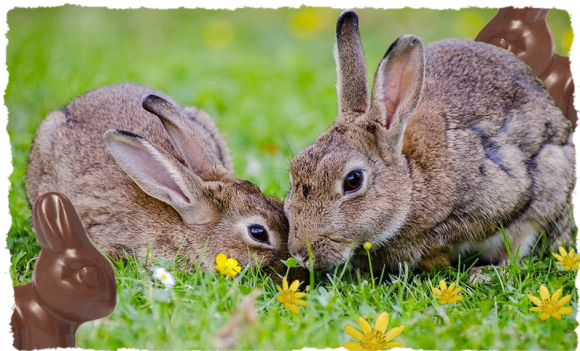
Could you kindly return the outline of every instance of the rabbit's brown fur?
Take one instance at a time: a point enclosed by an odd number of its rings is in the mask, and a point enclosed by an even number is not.
[[[456,39],[438,41],[423,47],[419,39],[412,36],[400,37],[389,49],[376,74],[371,101],[364,110],[357,112],[362,97],[367,98],[366,90],[354,98],[349,82],[359,86],[362,73],[359,64],[343,67],[345,62],[364,61],[358,37],[356,13],[347,10],[340,18],[337,27],[337,59],[339,67],[339,111],[337,122],[321,135],[315,143],[299,153],[291,162],[290,171],[292,184],[285,205],[290,224],[289,247],[291,254],[303,263],[307,255],[307,245],[311,244],[316,269],[324,269],[343,262],[352,255],[357,266],[368,266],[362,246],[367,241],[373,243],[373,268],[394,270],[403,262],[422,269],[448,265],[457,257],[479,252],[482,263],[500,263],[508,258],[499,227],[504,227],[514,249],[520,248],[520,255],[528,253],[541,232],[545,229],[551,242],[571,238],[571,195],[575,182],[575,153],[569,124],[530,69],[510,53],[491,45]],[[346,176],[353,170],[362,170],[363,181],[358,191],[348,192],[343,189]],[[351,104],[356,108],[344,108]]]
[[[287,223],[280,200],[263,195],[258,188],[248,182],[236,179],[232,173],[229,152],[221,135],[209,117],[204,113],[192,108],[182,110],[161,98],[149,99],[149,108],[159,116],[145,110],[141,105],[143,97],[150,94],[164,95],[147,87],[133,84],[118,84],[97,89],[80,96],[61,110],[52,112],[38,129],[31,152],[26,178],[27,199],[34,201],[38,195],[48,191],[58,191],[68,196],[74,204],[91,238],[103,249],[110,253],[122,255],[126,252],[143,259],[149,252],[158,257],[174,258],[178,251],[184,256],[196,260],[203,252],[207,241],[203,262],[205,268],[214,267],[216,254],[223,252],[238,259],[243,266],[253,260],[254,254],[263,264],[281,268],[280,260],[289,256],[287,249]],[[262,225],[269,233],[268,243],[254,242],[244,226],[254,224]],[[166,179],[160,179],[155,169],[167,169]],[[148,188],[150,181],[162,183],[162,188]],[[164,114],[172,114],[175,120],[160,117]],[[180,203],[184,207],[170,205],[170,201]],[[153,155],[141,161],[140,157],[146,154]],[[132,157],[126,159],[126,149]]]

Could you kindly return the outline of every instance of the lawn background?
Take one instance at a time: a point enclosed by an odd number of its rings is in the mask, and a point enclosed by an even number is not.
[[[170,95],[183,106],[197,106],[212,114],[232,150],[236,175],[255,183],[266,193],[283,199],[289,185],[286,167],[292,155],[312,142],[336,117],[335,67],[332,54],[336,19],[342,10],[325,8],[209,10],[151,10],[147,9],[119,10],[66,6],[57,8],[13,9],[8,14],[7,66],[10,77],[5,97],[9,113],[8,125],[14,169],[9,196],[12,225],[6,239],[13,263],[11,274],[17,285],[28,281],[38,248],[30,223],[30,211],[23,190],[24,171],[34,131],[45,116],[85,91],[107,84],[129,81],[149,85]],[[572,294],[574,273],[554,270],[553,259],[531,259],[520,268],[511,266],[488,274],[489,285],[470,289],[470,297],[457,309],[441,309],[432,302],[428,282],[436,285],[440,277],[464,283],[468,275],[452,268],[399,279],[374,290],[362,282],[369,277],[350,276],[310,293],[309,308],[301,317],[286,314],[274,301],[275,290],[267,283],[259,300],[260,323],[239,342],[244,348],[268,348],[336,347],[349,340],[341,325],[355,323],[360,314],[372,322],[383,309],[393,313],[393,327],[405,322],[408,326],[401,338],[406,347],[423,348],[576,348],[575,315],[540,323],[528,309],[527,293],[536,295],[540,284],[547,284],[551,290],[564,285],[564,294]],[[259,272],[249,271],[243,278],[233,281],[209,274],[188,274],[186,270],[176,268],[180,284],[169,294],[164,293],[136,261],[130,267],[117,266],[119,305],[112,316],[80,328],[77,346],[89,348],[209,348],[216,329],[228,320],[237,303],[251,287],[264,285]],[[380,59],[392,41],[402,34],[415,33],[426,43],[449,37],[473,38],[497,10],[469,8],[461,10],[358,10],[370,82]],[[547,17],[560,54],[568,54],[573,39],[569,14],[553,9]],[[290,337],[298,330],[312,342],[303,345]],[[576,293],[570,305],[577,310]]]

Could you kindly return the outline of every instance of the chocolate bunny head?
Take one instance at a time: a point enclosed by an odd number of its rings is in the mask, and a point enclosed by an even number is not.
[[[36,200],[33,207],[33,221],[38,240],[42,249],[35,267],[33,278],[33,285],[41,305],[46,307],[56,314],[68,321],[80,323],[101,318],[108,315],[114,310],[116,303],[116,284],[114,271],[110,263],[91,243],[75,210],[70,200],[60,193],[45,193]]]
[[[527,64],[544,83],[555,103],[572,123],[575,129],[577,122],[577,112],[573,105],[574,86],[570,68],[570,62],[568,57],[557,54],[553,37],[546,21],[549,10],[540,8],[519,8],[508,7],[499,9],[497,13],[476,37],[475,41],[485,42],[502,48],[511,52],[518,58]]]
[[[515,54],[518,58],[527,63],[539,77],[549,66],[555,53],[555,43],[547,24],[546,18],[550,9],[534,8],[519,8],[507,7],[499,9],[496,15],[482,30],[475,39],[477,41],[486,42],[505,49]]]

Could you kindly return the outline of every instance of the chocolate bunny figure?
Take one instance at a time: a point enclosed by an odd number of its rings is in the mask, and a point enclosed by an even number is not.
[[[512,7],[500,8],[496,15],[482,30],[476,37],[475,41],[490,43],[514,53],[516,57],[528,64],[533,71],[544,83],[555,103],[572,123],[575,129],[577,122],[577,112],[573,105],[574,86],[570,68],[569,58],[556,53],[554,40],[546,21],[549,10],[537,8],[524,8],[516,9]]]
[[[116,307],[116,281],[112,266],[90,241],[70,200],[60,193],[45,193],[36,200],[33,207],[33,222],[39,243],[42,249],[35,266],[31,283],[14,287],[16,306],[12,317],[11,324],[14,335],[14,346],[21,350],[66,347],[75,347],[75,333],[79,326],[85,322],[102,318],[110,314]]]

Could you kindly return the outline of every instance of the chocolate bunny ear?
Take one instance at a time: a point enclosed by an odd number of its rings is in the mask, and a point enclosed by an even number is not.
[[[531,23],[542,20],[546,19],[548,14],[549,10],[548,8],[536,8],[528,7],[522,8],[507,7],[503,8],[500,8],[495,16],[499,19],[510,20],[523,21],[526,23]]]
[[[78,215],[75,209],[69,199],[61,193],[49,192],[38,197],[33,206],[33,224],[40,244],[43,249],[48,249],[57,252],[59,252],[68,247],[85,247],[91,244],[88,238]]]

